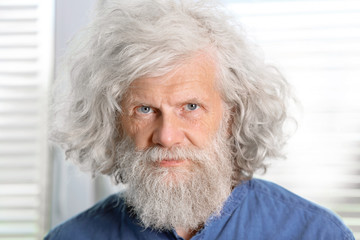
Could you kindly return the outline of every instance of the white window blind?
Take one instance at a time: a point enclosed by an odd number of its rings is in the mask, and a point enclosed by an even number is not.
[[[0,239],[19,240],[42,239],[47,226],[45,220],[47,213],[48,205],[46,187],[48,178],[47,173],[47,118],[46,114],[47,106],[47,90],[52,70],[53,0],[0,0]]]
[[[360,239],[360,43],[360,2],[351,0],[345,1],[301,1],[245,1],[229,4],[230,9],[235,12],[248,32],[263,49],[268,60],[278,66],[295,89],[298,97],[302,103],[303,113],[300,119],[298,131],[291,140],[287,149],[288,159],[284,161],[278,161],[272,164],[264,178],[274,181],[300,195],[335,211],[353,231],[356,239]]]

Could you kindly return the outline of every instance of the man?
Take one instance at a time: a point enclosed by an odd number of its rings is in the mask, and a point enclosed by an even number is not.
[[[282,127],[287,118],[287,105],[291,98],[287,83],[275,69],[265,64],[261,58],[257,57],[237,25],[218,5],[205,1],[147,0],[125,1],[116,0],[106,2],[90,26],[79,35],[73,42],[60,80],[69,80],[70,89],[57,98],[61,100],[56,107],[57,114],[64,114],[63,122],[53,134],[55,140],[64,146],[68,158],[95,174],[108,174],[117,182],[128,184],[124,192],[111,196],[88,210],[60,225],[49,233],[45,239],[267,239],[355,239],[349,229],[332,213],[291,193],[272,183],[252,178],[254,171],[266,169],[265,159],[281,157],[281,149],[287,139]]]

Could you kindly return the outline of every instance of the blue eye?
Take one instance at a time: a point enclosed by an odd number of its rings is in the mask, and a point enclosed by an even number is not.
[[[199,106],[198,105],[193,103],[190,103],[186,105],[185,109],[188,111],[193,111],[199,108]]]
[[[152,108],[148,106],[142,106],[138,108],[137,107],[137,111],[141,113],[146,114],[153,112]]]

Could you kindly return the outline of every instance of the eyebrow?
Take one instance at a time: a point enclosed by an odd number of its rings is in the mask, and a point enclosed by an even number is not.
[[[139,105],[146,106],[154,106],[148,102],[151,102],[145,99],[140,99],[136,97],[131,97],[131,98],[124,102],[128,107],[135,106],[141,106]],[[189,103],[193,103],[203,105],[207,106],[206,105],[206,101],[204,100],[202,100],[198,97],[192,97],[188,98],[184,97],[183,99],[177,100],[176,101],[174,105],[181,105]]]
[[[201,100],[197,97],[191,97],[193,98],[185,99],[186,100],[182,101],[182,104],[189,103],[198,103],[202,104],[204,101]]]

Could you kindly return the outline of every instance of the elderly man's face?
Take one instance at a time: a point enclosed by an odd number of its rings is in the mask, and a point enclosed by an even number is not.
[[[118,155],[118,173],[120,177],[128,186],[124,196],[127,204],[132,207],[145,227],[151,226],[157,229],[170,229],[174,227],[179,227],[185,229],[196,229],[208,219],[211,214],[219,212],[223,203],[230,194],[232,185],[231,177],[233,173],[231,155],[231,145],[228,137],[227,126],[229,115],[225,112],[221,97],[215,86],[215,64],[203,55],[197,55],[177,69],[161,77],[143,78],[137,80],[132,83],[128,92],[121,104],[124,111],[121,117],[121,124],[127,136],[120,141],[117,151]]]
[[[129,91],[122,103],[122,107],[124,111],[121,118],[121,122],[126,134],[132,138],[138,150],[143,150],[154,146],[158,146],[168,149],[181,146],[193,146],[202,148],[208,144],[213,138],[219,128],[223,111],[222,100],[218,91],[215,86],[215,67],[213,62],[208,59],[203,55],[197,55],[179,68],[163,76],[159,77],[142,78],[135,81],[131,84]],[[177,167],[186,166],[189,164],[186,159],[174,161],[171,159],[167,159],[160,162],[160,167]]]

